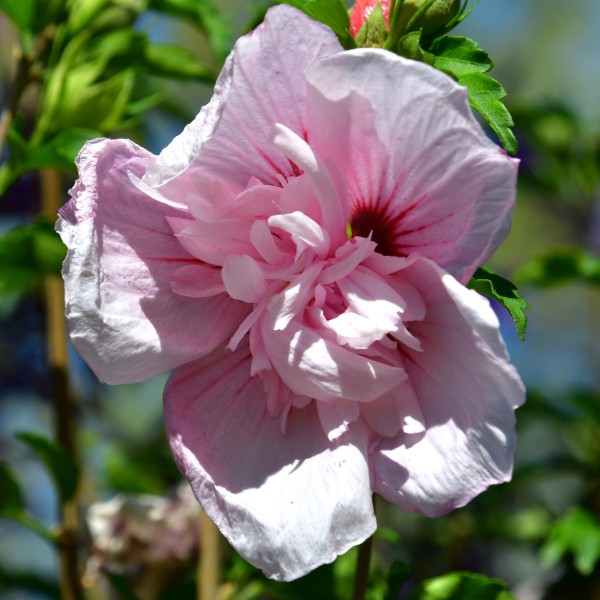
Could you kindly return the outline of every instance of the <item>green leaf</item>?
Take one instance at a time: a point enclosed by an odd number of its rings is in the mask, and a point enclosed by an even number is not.
[[[55,168],[74,173],[76,172],[74,160],[83,145],[86,141],[102,136],[97,130],[76,127],[61,130],[56,137],[41,145],[37,145],[33,142],[29,142],[22,138],[15,128],[11,128],[7,138],[10,154],[9,161],[0,168],[0,197],[4,194],[10,185],[23,174],[30,171],[35,171],[46,168]]]
[[[61,130],[59,134],[49,143],[57,155],[61,157],[67,161],[70,167],[73,167],[73,164],[83,145],[88,141],[103,136],[97,130],[79,127],[74,127]]]
[[[204,65],[200,64],[194,56],[188,51],[180,47],[173,45],[159,44],[149,44],[145,53],[145,60],[146,66],[151,74],[184,80],[193,79],[214,83],[215,79],[213,71]]]
[[[513,119],[501,100],[505,97],[506,93],[502,86],[496,81],[485,73],[493,69],[493,64],[487,53],[479,48],[477,42],[466,37],[454,36],[443,36],[434,40],[427,50],[436,57],[432,65],[453,77],[458,83],[467,87],[470,104],[481,114],[498,136],[503,147],[513,155],[517,152],[518,144],[511,129],[514,124]]]
[[[386,592],[384,600],[396,600],[400,589],[407,580],[412,576],[413,570],[405,563],[398,561],[394,561],[390,567],[386,577]]]
[[[542,287],[550,287],[572,281],[581,281],[595,285],[600,285],[600,257],[582,248],[568,247],[563,247],[550,250],[542,255],[527,262],[516,272],[515,277],[520,283],[536,285]]]
[[[529,304],[520,294],[516,286],[508,280],[498,275],[488,267],[482,266],[477,270],[468,284],[468,287],[489,298],[500,302],[510,313],[520,338],[523,342],[527,325],[527,315],[524,310],[531,308]]]
[[[19,485],[13,473],[4,463],[0,463],[0,517],[6,517],[13,518],[18,516],[24,511],[23,504],[22,493]]]
[[[24,33],[32,31],[36,12],[36,0],[0,0],[0,11],[5,13],[13,22],[18,29]]]
[[[66,249],[55,230],[53,224],[49,219],[40,218],[36,223],[15,228],[0,238],[0,292],[7,293],[21,293],[32,289],[40,280],[42,276],[50,274],[60,274],[62,263],[66,255]]]
[[[349,32],[349,16],[345,4],[340,0],[277,0],[281,4],[288,4],[302,11],[310,17],[326,25],[332,29],[339,39],[341,44],[347,49],[355,47],[355,43]]]
[[[49,542],[55,542],[55,537],[52,531],[47,528],[44,524],[29,515],[25,510],[23,500],[21,489],[13,473],[4,463],[0,463],[0,518],[7,518],[17,522],[33,531]],[[1,582],[1,573],[0,575],[0,584]]]
[[[71,32],[78,32],[87,28],[108,4],[108,0],[71,0],[68,4],[69,15],[68,18],[68,27]]]
[[[422,45],[422,40],[423,30],[413,31],[401,37],[397,44],[396,51],[399,55],[404,56],[410,59],[420,61],[430,65],[434,63],[435,59],[434,55],[424,49]]]
[[[183,19],[200,28],[207,36],[217,60],[217,67],[222,65],[232,46],[230,26],[211,0],[150,0],[148,8]]]
[[[504,88],[496,81],[482,72],[468,72],[458,77],[458,83],[467,87],[470,104],[479,112],[497,134],[504,149],[514,155],[518,149],[518,143],[511,129],[514,123],[510,113],[501,101],[506,95]]]
[[[482,575],[465,572],[455,572],[436,578],[427,580],[420,584],[412,593],[407,596],[406,600],[515,600],[513,595],[509,593],[507,585],[500,580],[488,578]]]
[[[478,48],[477,42],[466,37],[452,36],[443,36],[435,40],[427,50],[435,56],[434,66],[458,80],[462,76],[469,73],[484,72],[490,71],[493,67],[493,63],[486,52]]]
[[[561,518],[555,522],[541,551],[543,560],[549,564],[556,564],[568,551],[573,554],[575,567],[582,575],[590,575],[600,558],[600,522],[592,512],[581,507],[573,507]]]
[[[16,436],[31,448],[46,467],[56,487],[61,500],[63,502],[70,500],[75,494],[79,478],[79,471],[72,457],[63,449],[49,439],[41,435],[34,433],[21,433]]]
[[[66,128],[77,128],[92,129],[103,132],[111,131],[119,127],[132,91],[135,78],[135,70],[128,65],[111,76],[106,73],[107,65],[115,55],[129,48],[130,41],[142,35],[130,30],[111,32],[102,36],[95,43],[98,48],[102,40],[103,54],[90,55],[89,30],[85,30],[74,37],[63,51],[59,62],[53,70],[45,88],[37,127],[32,137],[33,144],[39,145]]]
[[[62,130],[52,139],[45,143],[40,145],[25,140],[13,129],[9,132],[8,141],[10,152],[9,162],[13,177],[19,177],[28,171],[36,171],[40,169],[58,169],[75,173],[75,158],[86,141],[102,136],[96,129],[88,129],[81,127],[71,127]],[[0,196],[4,190],[0,188]]]

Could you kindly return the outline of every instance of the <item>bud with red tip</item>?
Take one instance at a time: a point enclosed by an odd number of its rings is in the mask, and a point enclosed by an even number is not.
[[[350,14],[350,33],[353,37],[357,36],[361,28],[371,15],[377,4],[380,4],[387,26],[390,4],[390,0],[357,0]]]

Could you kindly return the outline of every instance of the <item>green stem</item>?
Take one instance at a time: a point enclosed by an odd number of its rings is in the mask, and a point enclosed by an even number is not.
[[[389,18],[390,35],[385,45],[385,49],[395,52],[400,38],[403,32],[399,30],[399,26],[400,16],[404,2],[404,0],[396,0],[393,4],[390,11]]]
[[[358,553],[352,600],[365,600],[366,596],[370,566],[372,552],[373,536],[371,536],[360,545]]]
[[[423,17],[430,7],[436,0],[426,0],[420,8],[416,11],[408,22],[405,29],[407,33],[417,29],[417,26],[422,17]]]
[[[367,539],[359,546],[356,567],[352,600],[365,600],[367,591],[371,560],[373,543],[373,535]],[[373,495],[373,508],[376,512],[376,497]]]

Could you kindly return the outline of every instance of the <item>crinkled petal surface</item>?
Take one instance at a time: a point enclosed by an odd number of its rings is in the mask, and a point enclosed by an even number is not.
[[[403,358],[409,381],[422,410],[425,431],[413,434],[401,433],[393,438],[385,438],[371,457],[375,491],[410,512],[418,511],[436,517],[463,505],[491,485],[510,480],[515,446],[514,409],[524,401],[524,388],[516,371],[510,363],[499,334],[498,321],[488,302],[476,293],[467,289],[429,260],[420,259],[402,273],[422,294],[428,309],[425,320],[413,324],[412,331],[422,342],[422,353],[405,348]]]
[[[186,178],[192,173],[202,172],[218,177],[239,191],[245,187],[250,178],[254,177],[266,184],[279,185],[282,177],[290,177],[298,174],[298,168],[271,143],[271,132],[275,123],[281,123],[301,137],[306,139],[306,85],[304,74],[306,67],[317,58],[343,50],[332,30],[288,6],[279,6],[267,13],[264,23],[254,31],[238,40],[228,62],[227,71],[228,84],[222,82],[221,87],[227,90],[222,96],[226,106],[221,110],[217,128],[199,152],[190,156],[189,173],[181,173]]]
[[[367,437],[364,428],[356,427],[341,442],[331,443],[325,434],[314,404],[300,410],[291,409],[284,435],[277,420],[267,413],[263,381],[258,377],[250,378],[251,357],[246,343],[235,353],[216,351],[210,356],[175,370],[165,391],[164,408],[168,437],[176,460],[206,512],[241,555],[263,570],[267,576],[280,580],[292,580],[335,558],[373,533],[376,526],[372,505],[367,454]]]
[[[127,172],[140,176],[155,157],[131,142],[124,140],[97,140],[86,145],[78,158],[80,178],[71,192],[72,200],[63,208],[57,228],[69,251],[63,267],[69,329],[74,346],[102,381],[109,383],[129,383],[141,381],[208,353],[228,339],[248,312],[247,305],[235,301],[225,294],[204,298],[187,297],[173,292],[170,280],[179,268],[197,262],[179,244],[166,220],[167,216],[181,216],[181,211],[150,198],[131,183]]]
[[[371,232],[381,254],[408,255],[416,252],[435,261],[465,284],[476,268],[485,262],[506,235],[514,203],[517,162],[488,139],[475,119],[469,106],[466,89],[438,70],[379,49],[360,49],[328,56],[312,63],[306,71],[308,136],[312,147],[326,163],[334,163],[342,176],[353,208],[351,220],[354,234],[366,237]]]

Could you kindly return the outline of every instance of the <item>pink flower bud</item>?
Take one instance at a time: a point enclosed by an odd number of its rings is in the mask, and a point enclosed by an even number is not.
[[[350,34],[355,37],[371,14],[377,4],[381,4],[382,9],[386,23],[388,25],[388,17],[390,5],[390,0],[357,0],[350,14]]]

